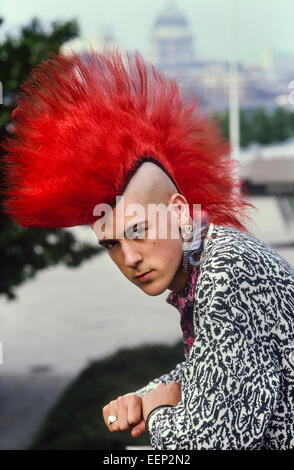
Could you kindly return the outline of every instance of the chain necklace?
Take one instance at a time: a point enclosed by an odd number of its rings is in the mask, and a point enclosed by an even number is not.
[[[208,229],[207,217],[203,217],[205,218],[201,221],[201,235],[200,246],[195,250],[190,251],[187,257],[189,261],[189,264],[192,265],[192,268],[187,282],[183,289],[179,292],[177,293],[182,297],[187,297],[190,289],[192,277],[194,271],[194,267],[200,266],[200,259],[204,246],[205,237],[206,237]]]
[[[192,276],[193,272],[193,268],[192,268],[190,273],[189,278],[186,284],[183,289],[177,294],[182,297],[187,297],[190,289]]]

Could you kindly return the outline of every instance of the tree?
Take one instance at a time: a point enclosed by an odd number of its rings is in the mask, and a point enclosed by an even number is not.
[[[240,147],[245,148],[252,143],[261,143],[259,144],[267,145],[271,143],[285,141],[294,135],[294,112],[277,106],[272,114],[268,113],[264,108],[258,108],[251,112],[247,111],[249,110],[240,109],[239,113],[240,125]],[[225,138],[229,139],[229,113],[227,109],[224,113],[215,112],[211,115],[219,121],[221,129]]]
[[[293,113],[289,116],[289,112],[282,108],[278,106],[274,111],[272,118],[273,139],[277,142],[286,140],[292,136],[293,136],[293,131],[294,127],[293,124],[294,122],[293,117]]]
[[[62,229],[26,228],[19,226],[9,219],[4,213],[0,211],[0,294],[11,300],[16,298],[15,287],[21,284],[30,278],[34,277],[39,270],[62,263],[70,267],[77,267],[84,261],[101,252],[99,248],[89,244],[79,242],[68,230]],[[49,53],[53,52],[58,53],[60,46],[66,41],[78,35],[79,29],[76,20],[65,22],[56,21],[51,23],[50,29],[47,33],[38,19],[34,18],[29,25],[23,27],[18,37],[13,37],[8,33],[0,46],[0,80],[3,86],[3,105],[0,105],[0,141],[9,131],[9,119],[16,102],[17,93],[21,84],[28,76],[33,66],[48,58]],[[0,187],[3,187],[3,181],[0,174]],[[0,28],[3,23],[3,18],[0,18]],[[3,156],[3,149],[0,150]]]

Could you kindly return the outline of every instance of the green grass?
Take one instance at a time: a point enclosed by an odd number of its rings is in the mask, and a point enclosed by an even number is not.
[[[175,346],[153,345],[145,345],[139,348],[131,349],[122,349],[113,355],[101,360],[93,361],[82,372],[63,392],[55,405],[51,410],[30,445],[26,449],[67,449],[74,450],[82,449],[107,450],[124,449],[128,445],[150,445],[150,439],[148,433],[133,439],[130,434],[131,429],[119,432],[110,432],[104,422],[102,415],[102,407],[119,396],[137,390],[155,378],[173,369],[176,364],[184,360],[183,342],[179,342]]]

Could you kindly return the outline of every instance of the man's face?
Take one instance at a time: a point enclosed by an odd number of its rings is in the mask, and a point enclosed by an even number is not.
[[[131,204],[138,203],[125,195],[122,200],[117,204],[113,210],[104,217],[105,224],[99,226],[104,232],[102,237],[99,230],[99,237],[95,228],[97,221],[91,226],[96,234],[100,244],[105,248],[111,258],[127,279],[139,287],[147,294],[153,296],[161,294],[168,288],[173,289],[174,279],[181,275],[182,242],[177,221],[177,210],[168,210],[166,205],[161,204],[161,211],[155,215],[150,208],[150,203],[140,203],[142,210],[140,214],[132,212],[127,213],[127,209]],[[151,271],[150,275],[145,279],[138,279],[137,275],[145,273]],[[175,193],[168,201],[173,202],[176,197]],[[154,208],[155,204],[151,202]]]

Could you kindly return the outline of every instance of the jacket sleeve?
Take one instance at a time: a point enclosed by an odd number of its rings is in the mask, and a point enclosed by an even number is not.
[[[256,274],[261,265],[255,260],[243,270],[242,259],[231,253],[222,263],[207,270],[208,274],[203,277],[197,312],[195,322],[198,326],[196,338],[182,372],[181,401],[174,407],[163,407],[155,410],[150,416],[148,427],[152,449],[171,449],[260,449],[263,443],[266,429],[278,400],[280,377],[267,331],[271,331],[266,322],[269,317],[271,298],[269,280],[264,276],[262,290]]]
[[[156,388],[159,383],[162,383],[167,384],[173,381],[175,381],[179,383],[181,383],[182,379],[182,372],[185,361],[182,362],[177,364],[175,368],[171,371],[162,375],[159,377],[154,379],[148,383],[148,384],[134,392],[131,392],[124,395],[127,396],[125,395],[135,394],[141,397],[143,397],[146,393],[155,388]]]
[[[152,449],[254,449],[259,447],[262,443],[264,432],[274,409],[279,389],[279,380],[273,368],[265,366],[262,356],[253,345],[246,340],[245,334],[229,328],[220,328],[219,324],[210,322],[204,325],[206,332],[201,334],[194,348],[185,373],[185,382],[182,387],[182,399],[175,407],[166,407],[155,410],[150,417],[148,427]]]

